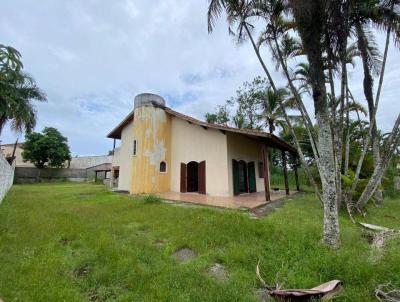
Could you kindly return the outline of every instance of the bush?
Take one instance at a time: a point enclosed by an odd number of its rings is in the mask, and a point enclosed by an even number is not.
[[[151,194],[145,196],[141,199],[146,203],[159,203],[161,202],[161,198],[158,197],[158,196]]]

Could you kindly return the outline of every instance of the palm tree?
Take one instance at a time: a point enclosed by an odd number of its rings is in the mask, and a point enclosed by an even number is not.
[[[282,107],[285,109],[294,108],[294,105],[292,99],[288,99],[289,93],[286,89],[280,88],[275,91],[269,87],[262,97],[261,104],[262,117],[265,121],[265,128],[266,126],[272,135],[278,125],[283,129],[287,129],[287,124],[282,111]],[[284,104],[280,107],[279,104]],[[294,119],[294,117],[291,118]]]
[[[390,37],[390,33],[394,32],[394,39],[397,43],[400,39],[400,14],[394,9],[399,3],[395,0],[388,1],[366,0],[354,1],[350,18],[354,34],[357,39],[357,44],[363,67],[364,75],[363,85],[364,93],[368,105],[370,124],[371,138],[374,162],[375,168],[381,160],[380,147],[380,141],[377,132],[377,127],[375,118],[379,100],[387,54],[389,41]],[[381,29],[385,29],[387,33],[384,58],[384,64],[382,65],[381,57],[378,48],[371,30],[371,24]],[[380,77],[377,95],[375,101],[373,94],[373,75],[378,76],[380,73]],[[383,199],[382,194],[382,190],[378,187],[375,196],[378,203],[381,203]]]
[[[220,16],[223,11],[227,14],[227,22],[229,26],[229,33],[233,34],[232,26],[237,25],[237,30],[236,30],[239,42],[243,42],[247,36],[250,40],[254,51],[264,71],[273,90],[277,90],[275,83],[260,53],[260,44],[257,45],[254,40],[251,30],[254,26],[248,21],[253,17],[259,17],[262,13],[262,8],[259,7],[263,5],[263,1],[247,0],[209,0],[208,17],[208,29],[210,33],[213,31],[216,19]],[[305,170],[306,175],[309,181],[314,187],[316,196],[321,199],[318,187],[309,168],[300,144],[290,120],[285,111],[286,110],[282,110],[288,127],[293,138],[293,141],[297,150],[301,162]],[[278,106],[282,106],[281,102]]]
[[[36,123],[36,113],[31,100],[42,101],[46,101],[46,96],[36,84],[33,78],[22,71],[23,66],[20,60],[21,56],[18,51],[11,47],[0,45],[0,134],[6,123],[11,121],[11,128],[17,132],[21,132],[24,130],[28,132],[32,130]]]

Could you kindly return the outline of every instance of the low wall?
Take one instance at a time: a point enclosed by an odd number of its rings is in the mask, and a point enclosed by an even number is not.
[[[7,161],[1,153],[0,156],[0,204],[8,191],[11,187],[13,183],[14,171],[14,167],[11,166]]]
[[[70,162],[69,164],[69,168],[74,169],[84,169],[95,166],[105,163],[111,163],[112,161],[112,156],[106,155],[102,155],[98,156],[91,156],[73,157]]]
[[[41,169],[29,167],[15,167],[14,183],[26,183],[45,182],[49,182],[72,181],[81,182],[86,181],[87,177],[88,177],[86,169],[79,169],[57,168],[49,168]]]

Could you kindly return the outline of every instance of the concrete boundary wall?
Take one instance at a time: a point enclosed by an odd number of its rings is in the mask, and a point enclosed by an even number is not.
[[[86,169],[78,169],[56,168],[50,168],[40,169],[32,167],[15,167],[14,183],[34,183],[39,181],[42,182],[52,182],[71,181],[82,182],[87,180],[88,176]]]
[[[111,163],[112,161],[112,156],[110,155],[102,155],[98,156],[91,156],[73,157],[70,162],[69,164],[69,168],[74,169],[84,169],[102,164],[107,163]]]
[[[14,173],[14,167],[9,164],[2,154],[0,154],[0,204],[7,193],[8,191],[11,187],[13,183]]]

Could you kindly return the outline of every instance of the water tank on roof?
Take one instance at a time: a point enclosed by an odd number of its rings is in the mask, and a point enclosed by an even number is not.
[[[166,103],[164,99],[160,96],[155,94],[149,93],[141,93],[143,94],[138,94],[134,99],[134,109],[135,109],[142,106],[152,106],[156,105],[165,106]]]

